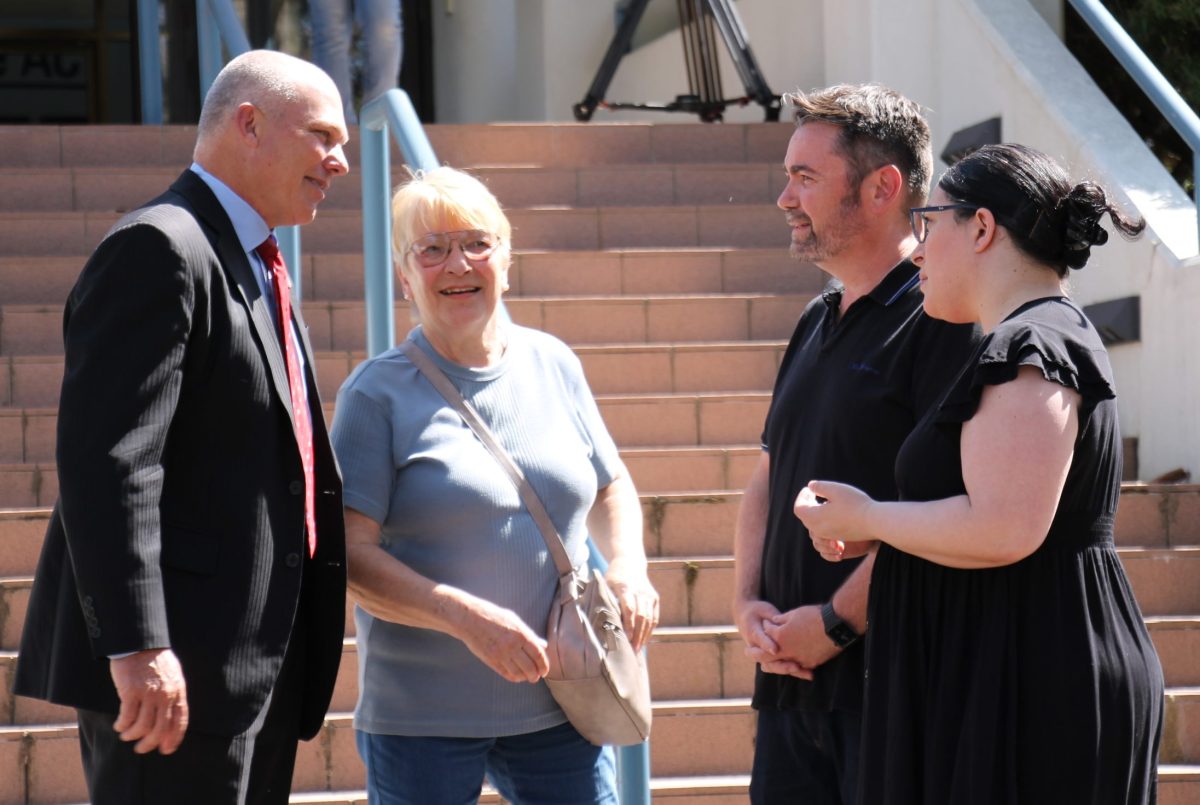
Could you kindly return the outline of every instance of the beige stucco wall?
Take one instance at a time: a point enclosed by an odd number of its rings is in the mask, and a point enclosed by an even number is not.
[[[434,0],[434,64],[436,101],[439,122],[462,123],[505,121],[573,121],[572,106],[584,97],[615,31],[612,0]],[[758,65],[775,93],[823,84],[822,0],[737,0],[735,5],[747,31]],[[608,99],[635,102],[668,102],[688,90],[680,35],[675,29],[641,45],[623,59],[608,92]],[[681,114],[598,111],[595,121],[694,122],[695,116]],[[721,70],[727,98],[744,93],[737,71],[721,46]],[[731,108],[725,118],[732,122],[763,120],[761,108]],[[662,29],[665,0],[650,5],[646,23],[650,30]]]
[[[1142,341],[1113,348],[1123,431],[1140,439],[1139,468],[1144,479],[1181,466],[1200,476],[1200,368],[1192,345],[1200,343],[1200,266],[1195,208],[1061,44],[1063,0],[736,0],[757,60],[775,92],[842,82],[881,81],[926,105],[938,154],[954,131],[997,115],[1002,118],[1003,138],[1039,147],[1065,163],[1075,175],[1091,177],[1110,187],[1150,224],[1145,237],[1131,244],[1116,238],[1096,252],[1091,265],[1073,276],[1073,294],[1085,304],[1138,294],[1142,300]],[[582,99],[613,33],[613,5],[607,0],[435,0],[437,104],[442,121],[571,120],[571,105]],[[619,100],[669,100],[686,88],[679,33],[669,32],[642,45],[624,59],[607,96]],[[692,122],[691,115],[597,112],[597,120]],[[736,73],[727,59],[722,66],[727,95],[741,94]],[[761,109],[730,110],[730,121],[761,120]]]

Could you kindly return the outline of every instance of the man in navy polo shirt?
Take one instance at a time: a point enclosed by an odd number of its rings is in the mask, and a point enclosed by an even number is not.
[[[781,365],[763,433],[763,452],[745,491],[735,538],[736,580],[733,613],[748,654],[758,663],[753,704],[759,715],[751,789],[751,802],[849,805],[854,802],[864,683],[862,636],[866,629],[866,602],[874,556],[838,563],[825,562],[815,551],[804,526],[793,514],[794,498],[812,478],[852,483],[877,499],[896,499],[893,462],[904,439],[965,363],[979,336],[975,328],[932,320],[923,313],[917,267],[906,258],[916,246],[908,220],[908,208],[924,205],[931,176],[930,133],[917,104],[882,85],[840,86],[788,97],[797,124],[783,164],[789,181],[777,201],[792,231],[790,255],[818,265],[834,279],[802,314]]]

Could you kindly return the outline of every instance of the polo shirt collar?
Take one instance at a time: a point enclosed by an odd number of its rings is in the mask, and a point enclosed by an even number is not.
[[[866,297],[871,299],[881,306],[889,306],[900,300],[906,292],[918,283],[919,272],[914,263],[906,259],[896,265]],[[845,286],[834,278],[821,293],[825,303],[832,308],[836,308],[840,305]]]

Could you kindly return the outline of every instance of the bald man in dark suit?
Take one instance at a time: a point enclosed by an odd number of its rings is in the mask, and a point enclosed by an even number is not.
[[[333,179],[349,171],[342,149],[347,137],[340,98],[331,80],[313,65],[280,53],[256,50],[229,62],[205,99],[192,166],[161,196],[119,220],[92,255],[68,299],[64,321],[66,360],[59,415],[57,459],[61,489],[35,578],[16,676],[15,692],[77,708],[88,789],[95,804],[286,803],[298,740],[317,734],[329,703],[342,648],[345,590],[345,556],[340,475],[330,448],[314,376],[313,355],[298,308],[291,309],[279,260],[259,248],[276,226],[309,223]]]

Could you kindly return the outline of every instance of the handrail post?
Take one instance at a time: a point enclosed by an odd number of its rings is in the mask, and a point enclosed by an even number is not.
[[[143,124],[161,125],[163,121],[163,102],[161,57],[159,41],[159,0],[138,0],[137,5],[138,49],[139,78],[141,91],[141,120]]]
[[[369,356],[375,356],[391,348],[395,340],[394,303],[394,284],[391,255],[391,222],[389,198],[390,162],[387,124],[377,116],[374,125],[365,123],[360,126],[361,147],[363,232],[367,351]]]
[[[232,57],[251,50],[251,46],[245,32],[241,21],[238,17],[230,0],[207,0],[208,9],[226,47]]]
[[[622,805],[650,805],[650,767],[649,738],[641,743],[616,748],[616,775],[618,802]],[[603,574],[609,565],[589,535],[587,544],[589,553],[588,564]],[[642,656],[646,656],[646,649],[642,648]]]
[[[196,17],[198,61],[201,103],[205,99],[211,85],[223,65],[220,33],[215,20],[211,14],[207,0],[196,0]]]
[[[282,226],[275,229],[275,235],[292,283],[291,294],[292,300],[297,303],[302,299],[302,257],[300,243],[300,226]]]

